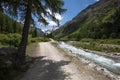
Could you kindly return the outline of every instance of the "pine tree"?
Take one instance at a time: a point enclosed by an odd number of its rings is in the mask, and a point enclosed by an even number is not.
[[[1,0],[3,4],[4,7],[9,9],[5,10],[8,15],[16,16],[15,17],[16,19],[16,17],[19,13],[19,17],[21,17],[21,20],[24,21],[24,26],[22,32],[22,38],[20,44],[18,48],[18,51],[16,57],[17,57],[16,59],[16,63],[24,63],[25,61],[26,45],[27,45],[28,37],[29,28],[32,20],[33,20],[31,15],[33,15],[37,17],[39,22],[44,23],[42,24],[47,25],[48,23],[45,18],[45,17],[49,17],[48,18],[57,22],[59,21],[55,18],[55,13],[60,13],[60,14],[64,12],[66,10],[61,7],[65,4],[64,3],[63,0]],[[48,10],[48,9],[51,11],[50,13]]]
[[[16,21],[14,21],[13,26],[13,33],[16,33],[17,32],[17,28]]]

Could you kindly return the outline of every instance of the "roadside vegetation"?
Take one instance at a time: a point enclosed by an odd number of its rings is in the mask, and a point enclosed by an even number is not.
[[[13,54],[17,51],[21,38],[21,34],[23,26],[23,25],[11,19],[7,16],[1,12],[0,13],[0,80],[19,80],[19,79],[23,74],[29,67],[31,63],[34,60],[27,61],[30,59],[28,58],[26,59],[26,63],[23,65],[15,65],[14,63],[15,59],[14,61],[15,54]],[[28,42],[27,44],[29,45],[29,44],[37,42],[42,42],[49,41],[49,38],[45,37],[41,35],[42,36],[37,35],[37,30],[35,29],[38,29],[34,27],[34,30],[33,28],[29,31]]]
[[[8,34],[0,34],[0,47],[18,47],[19,44],[21,39],[21,35],[16,33],[14,34],[10,33]],[[36,42],[44,42],[49,41],[49,38],[45,37],[33,37],[30,35],[29,34],[28,40],[28,44]]]
[[[11,34],[0,34],[0,47],[6,47],[4,46],[9,47],[17,47],[20,41],[21,36],[20,35],[20,34],[15,33],[17,34],[13,34],[9,33]]]
[[[62,7],[64,4],[64,2],[60,0],[54,0],[50,1],[48,0],[43,1],[39,0],[35,1],[27,0],[28,1],[14,0],[10,0],[4,1],[6,0],[0,0],[0,66],[0,80],[12,80],[19,75],[20,75],[28,69],[26,60],[27,61],[28,60],[26,54],[26,49],[27,45],[34,42],[38,42],[49,41],[49,39],[45,37],[44,38],[44,33],[38,29],[37,29],[35,25],[37,21],[34,18],[36,17],[38,21],[39,22],[46,26],[49,24],[47,20],[45,19],[44,19],[43,15],[49,18],[49,20],[52,20],[56,22],[57,23],[59,23],[59,21],[54,15],[57,13],[61,14],[67,10],[62,8]],[[47,11],[47,9],[50,9],[50,12]],[[42,37],[39,36],[43,33]],[[19,79],[15,79],[16,80],[20,80]],[[52,13],[52,14],[50,13],[51,11]],[[34,6],[31,6],[32,5]]]
[[[26,64],[20,65],[15,65],[14,62],[14,58],[15,54],[14,54],[17,50],[17,48],[19,44],[21,39],[21,35],[17,33],[9,33],[7,34],[0,34],[0,66],[1,64],[0,69],[0,80],[18,80],[29,67],[33,61],[31,58],[27,58],[26,60]],[[38,42],[42,42],[49,41],[49,38],[45,37],[32,37],[32,35],[29,35],[28,41],[28,45],[32,43]]]
[[[86,49],[98,51],[107,52],[120,52],[120,39],[82,39],[76,43],[72,44],[75,46],[80,47]]]

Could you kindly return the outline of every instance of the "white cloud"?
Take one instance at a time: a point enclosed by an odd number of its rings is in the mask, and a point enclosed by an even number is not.
[[[53,22],[55,21],[47,20],[48,24],[49,22],[48,26],[57,26],[57,23]],[[38,22],[37,25],[45,26],[43,24],[43,23]]]
[[[7,5],[7,7],[3,6],[2,8],[6,10],[10,9],[9,8]]]
[[[56,19],[61,20],[62,20],[62,16],[58,13],[54,13]],[[52,11],[51,13],[50,9],[45,10],[50,13],[49,14],[53,15],[52,14]]]
[[[57,26],[57,23],[56,23],[50,19],[46,16],[45,17],[43,13],[41,14],[42,16],[49,24],[48,26]],[[62,16],[58,13],[54,13],[55,18],[59,20],[60,22],[62,20]],[[50,9],[45,10],[50,13],[49,14],[53,15],[52,14],[52,11],[51,13]],[[43,24],[41,23],[40,23],[41,25]]]
[[[51,26],[58,26],[56,25],[58,24],[53,21],[48,21],[50,27]]]
[[[51,20],[47,20],[49,24],[49,26],[57,26],[57,22],[56,24],[55,22]],[[55,14],[55,18],[59,20],[60,22],[62,20],[62,16],[60,14],[56,13]]]
[[[51,15],[52,13],[50,10],[50,9],[45,10],[50,13]]]
[[[56,13],[55,14],[55,18],[59,20],[60,22],[62,20],[62,16],[60,14]]]
[[[99,1],[101,0],[94,0],[98,2]]]

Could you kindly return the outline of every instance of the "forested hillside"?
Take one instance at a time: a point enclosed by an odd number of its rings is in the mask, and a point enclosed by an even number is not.
[[[11,19],[7,16],[1,12],[0,13],[0,33],[21,33],[22,29],[22,25],[21,27],[20,23],[16,22],[16,21]]]
[[[8,18],[10,17],[4,14],[5,13],[0,12],[0,47],[8,46],[17,47],[19,45],[21,38],[21,34],[23,26],[23,24],[22,23],[18,23],[18,22],[10,18]],[[40,41],[44,41],[44,39],[42,38],[34,39],[39,36],[39,37],[44,35],[44,33],[40,30],[42,29],[39,29],[33,26],[34,27],[30,27],[29,34],[29,39],[28,43],[33,42]]]
[[[100,1],[94,4],[89,6],[70,21],[68,22],[64,25],[55,31],[53,33],[56,39],[71,40],[69,39],[74,40],[80,40],[82,38],[88,38],[99,39],[103,38],[101,39],[116,38],[120,38],[120,7],[119,3],[120,5],[120,0],[100,0]]]
[[[23,25],[22,23],[18,23],[17,21],[11,19],[6,15],[1,12],[0,13],[0,34],[3,33],[1,34],[14,33],[19,33],[19,35],[22,31]],[[35,27],[30,27],[29,33],[34,37],[38,36],[42,36],[45,34],[41,31],[42,30]]]

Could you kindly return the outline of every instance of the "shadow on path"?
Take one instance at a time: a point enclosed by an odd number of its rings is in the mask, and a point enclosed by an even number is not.
[[[40,57],[38,58],[37,58],[33,65],[31,67],[24,76],[21,80],[63,80],[69,77],[68,75],[70,74],[66,73],[62,70],[61,69],[62,66],[67,65],[71,62],[69,61],[62,61],[64,60],[55,62],[51,60],[42,59],[45,57]]]

